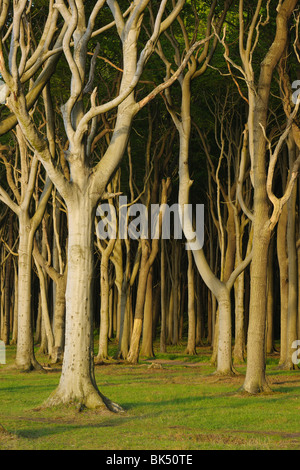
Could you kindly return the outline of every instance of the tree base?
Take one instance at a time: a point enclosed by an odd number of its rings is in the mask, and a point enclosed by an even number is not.
[[[140,357],[145,358],[154,359],[155,357],[155,355],[152,349],[142,349],[140,355]]]
[[[128,356],[128,351],[124,351],[120,350],[121,351],[117,351],[117,352],[113,358],[116,361],[122,360],[126,361]]]
[[[185,353],[186,355],[197,356],[196,348],[194,347],[187,347],[187,350],[186,348]]]
[[[295,370],[299,370],[299,366],[290,361],[286,361],[278,365],[278,369],[280,370],[291,371]]]
[[[94,364],[96,365],[100,365],[104,363],[109,363],[110,361],[110,359],[108,355],[102,354],[101,355],[97,355],[94,359]]]
[[[243,386],[241,387],[240,391],[246,393],[250,395],[267,394],[273,393],[272,389],[271,388],[266,381],[261,384],[256,381],[253,381],[249,382],[245,382]]]
[[[139,351],[137,351],[131,350],[128,355],[126,361],[128,363],[132,365],[137,365],[139,360]]]
[[[33,371],[44,371],[44,370],[41,364],[34,358],[27,362],[19,361],[16,360],[15,365],[15,366],[19,372],[27,373]]]
[[[106,397],[93,387],[89,387],[85,392],[82,390],[81,396],[74,396],[71,392],[67,393],[62,390],[58,387],[46,401],[43,405],[44,408],[46,408],[63,405],[71,405],[77,407],[80,411],[85,408],[92,409],[100,409],[107,410],[114,413],[120,413],[124,412],[123,408]]]
[[[225,370],[216,370],[213,374],[214,376],[221,377],[232,377],[240,375],[238,371],[233,367],[230,368]]]

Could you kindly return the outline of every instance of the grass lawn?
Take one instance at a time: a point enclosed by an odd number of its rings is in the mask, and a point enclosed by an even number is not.
[[[278,354],[267,359],[267,372],[273,392],[262,396],[251,396],[238,392],[244,380],[245,366],[237,366],[240,375],[230,378],[221,378],[213,375],[214,369],[209,362],[211,351],[207,348],[197,348],[198,355],[193,357],[184,355],[184,346],[170,347],[165,355],[157,352],[155,360],[142,361],[135,367],[121,362],[96,366],[96,379],[101,392],[123,407],[125,413],[119,414],[87,410],[80,412],[73,407],[65,408],[41,409],[40,406],[58,384],[61,367],[56,365],[48,372],[19,373],[13,368],[15,351],[13,346],[7,348],[7,364],[0,366],[0,449],[29,450],[192,450],[300,450],[300,371],[287,372],[278,370]],[[47,358],[37,353],[37,358],[43,364],[47,363]],[[112,342],[111,349],[112,355],[116,346]]]

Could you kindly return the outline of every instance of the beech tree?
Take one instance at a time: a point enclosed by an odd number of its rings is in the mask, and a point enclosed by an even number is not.
[[[225,48],[225,59],[243,75],[247,85],[249,108],[247,125],[248,129],[247,133],[251,165],[251,178],[254,192],[253,207],[253,214],[246,213],[252,219],[253,227],[253,255],[251,269],[250,315],[249,322],[247,348],[247,372],[243,389],[250,393],[257,393],[269,390],[269,386],[265,375],[265,336],[267,304],[267,267],[270,238],[283,207],[289,198],[297,175],[299,160],[291,169],[291,177],[283,196],[278,199],[273,193],[273,185],[274,169],[282,146],[293,124],[297,109],[290,114],[286,129],[277,143],[275,150],[271,152],[270,163],[267,169],[267,130],[270,92],[274,71],[280,60],[287,46],[289,33],[288,22],[297,4],[297,0],[288,0],[278,3],[276,19],[276,29],[273,41],[267,53],[261,61],[258,73],[254,73],[253,56],[256,49],[261,28],[268,24],[270,2],[266,3],[267,18],[263,18],[261,11],[264,2],[258,0],[248,30],[245,29],[244,2],[240,0],[239,5],[239,51],[242,67],[231,59],[229,49],[223,38],[221,41]],[[269,213],[269,201],[273,208],[271,217]]]
[[[31,283],[32,259],[32,253],[35,233],[43,217],[48,200],[51,194],[52,186],[51,181],[47,179],[40,199],[35,211],[32,216],[31,206],[36,185],[39,163],[36,155],[29,156],[30,153],[20,126],[17,126],[16,133],[16,138],[17,150],[16,155],[20,154],[20,166],[21,176],[19,185],[18,177],[16,172],[12,172],[12,167],[8,160],[9,147],[5,147],[5,152],[2,148],[2,156],[6,169],[7,179],[10,190],[14,197],[15,201],[11,198],[6,190],[0,186],[0,200],[6,204],[18,217],[19,227],[18,270],[18,334],[16,364],[18,368],[26,371],[32,368],[42,368],[35,359],[33,343],[33,334],[31,297],[32,287]]]
[[[78,401],[88,407],[93,407],[106,405],[117,412],[120,408],[101,395],[96,385],[93,372],[92,292],[93,262],[92,255],[95,211],[109,181],[120,162],[126,146],[132,120],[141,107],[148,102],[144,97],[143,104],[135,102],[133,91],[161,33],[172,23],[184,5],[184,1],[178,1],[164,20],[163,17],[168,1],[161,2],[156,13],[153,30],[150,38],[138,56],[138,41],[142,17],[150,1],[137,1],[132,3],[124,16],[117,1],[96,0],[87,16],[87,5],[81,0],[70,0],[67,8],[63,0],[58,0],[50,4],[50,16],[60,14],[64,21],[61,29],[62,49],[71,74],[69,98],[61,108],[66,136],[69,143],[66,156],[70,171],[70,182],[66,179],[60,168],[54,163],[48,142],[41,137],[28,110],[21,79],[28,61],[33,62],[33,66],[44,57],[45,49],[52,54],[58,53],[57,47],[48,42],[34,51],[34,63],[32,57],[28,58],[31,42],[30,30],[24,31],[23,27],[25,20],[27,1],[15,2],[11,11],[12,17],[10,60],[7,67],[2,50],[0,70],[10,94],[7,100],[7,105],[18,120],[19,126],[65,202],[68,210],[68,267],[66,297],[66,340],[62,373],[59,386],[49,399],[47,404],[54,404]],[[90,96],[91,107],[85,112],[85,96],[94,78],[92,67],[88,85],[86,81],[86,73],[88,45],[93,35],[97,16],[107,3],[113,17],[112,22],[98,30],[97,34],[106,31],[108,27],[116,25],[122,47],[123,61],[123,74],[118,95],[106,103],[97,105],[97,88],[94,88]],[[118,113],[115,127],[109,147],[100,161],[93,168],[88,143],[94,131],[98,115],[118,106]],[[2,7],[2,15],[8,14],[9,9],[6,3]],[[49,25],[50,30],[56,27],[56,21]],[[19,57],[21,51],[21,63]]]

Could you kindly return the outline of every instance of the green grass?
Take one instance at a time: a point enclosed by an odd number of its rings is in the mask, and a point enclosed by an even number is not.
[[[15,348],[9,347],[7,353],[7,365],[0,367],[0,449],[57,450],[63,449],[132,450],[165,450],[236,449],[247,450],[300,449],[300,378],[299,371],[289,372],[277,370],[278,354],[267,359],[267,371],[273,393],[260,396],[250,396],[240,393],[239,389],[244,380],[245,366],[238,366],[239,375],[232,378],[219,378],[213,374],[214,369],[209,362],[211,351],[207,348],[198,348],[198,355],[192,357],[184,354],[184,346],[169,347],[166,354],[156,352],[156,361],[161,364],[159,368],[148,367],[153,360],[143,360],[136,366],[119,363],[108,364],[96,367],[96,381],[102,393],[121,405],[126,412],[119,414],[87,410],[80,412],[73,407],[59,407],[51,409],[38,408],[56,387],[60,376],[60,368],[56,366],[49,372],[18,373],[13,367]],[[47,358],[36,354],[40,362],[47,363]],[[111,343],[111,355],[115,349],[115,344]]]

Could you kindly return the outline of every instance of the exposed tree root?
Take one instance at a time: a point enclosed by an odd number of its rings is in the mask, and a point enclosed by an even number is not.
[[[267,394],[273,393],[272,389],[271,388],[266,381],[262,384],[260,384],[255,381],[254,381],[249,383],[249,382],[244,384],[240,389],[240,391],[246,393],[250,395]]]
[[[225,370],[221,370],[223,371],[216,370],[213,374],[214,376],[221,377],[231,377],[240,375],[240,373],[233,367],[229,368],[231,369]]]
[[[41,364],[34,358],[33,357],[30,361],[22,362],[17,362],[15,363],[15,367],[21,372],[27,373],[33,371],[44,371],[44,370]]]
[[[196,347],[187,347],[187,350],[186,348],[185,353],[186,355],[197,356]]]
[[[71,392],[67,392],[63,390],[58,387],[46,401],[42,407],[47,408],[55,406],[66,405],[73,405],[77,407],[80,411],[85,408],[92,409],[99,409],[108,410],[114,413],[119,413],[124,412],[123,408],[119,405],[113,402],[108,398],[100,393],[100,391],[96,389],[92,386],[82,388],[81,393],[76,395]]]
[[[299,370],[299,366],[289,361],[287,361],[278,365],[278,369],[280,370],[291,371],[295,370]]]

